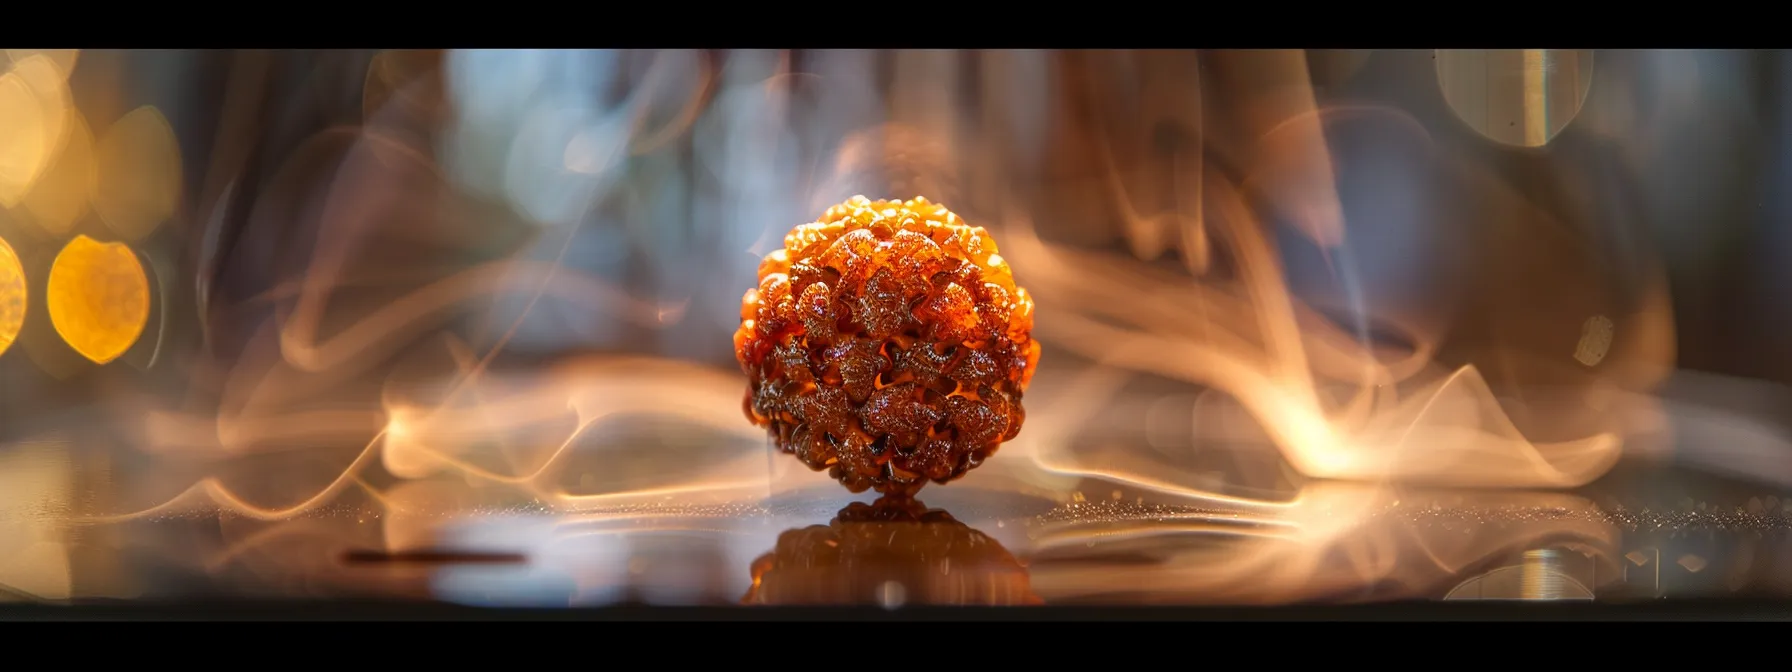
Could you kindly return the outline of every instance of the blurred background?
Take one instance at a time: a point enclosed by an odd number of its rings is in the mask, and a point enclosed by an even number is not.
[[[1792,507],[1792,356],[1778,341],[1792,315],[1790,202],[1773,187],[1792,166],[1785,54],[1768,51],[1391,50],[1197,51],[224,51],[5,50],[0,60],[0,601],[388,594],[489,604],[778,602],[1278,602],[1325,599],[1772,593],[1792,586],[1792,564],[1775,561]],[[730,341],[760,261],[790,230],[853,195],[933,199],[990,231],[1039,307],[1035,335],[1045,346],[1021,436],[963,481],[921,492],[951,515],[842,510],[857,497],[771,450],[740,410],[746,387]]]

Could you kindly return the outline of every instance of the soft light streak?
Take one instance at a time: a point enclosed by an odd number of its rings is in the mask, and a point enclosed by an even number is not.
[[[1523,115],[1524,139],[1526,146],[1539,147],[1547,143],[1550,135],[1548,112],[1549,91],[1548,54],[1545,50],[1528,49],[1523,51],[1522,61],[1523,99],[1524,110]]]
[[[222,476],[208,477],[155,506],[82,520],[105,523],[201,509],[279,524],[322,511],[351,491],[364,492],[393,547],[417,546],[448,515],[499,508],[561,514],[640,506],[634,517],[703,500],[758,506],[784,487],[813,482],[819,475],[767,469],[762,438],[741,416],[738,372],[664,359],[586,355],[514,375],[490,368],[524,319],[493,322],[494,339],[459,337],[442,318],[499,293],[522,293],[526,313],[544,295],[569,300],[598,319],[657,329],[678,325],[689,300],[653,302],[563,266],[564,241],[553,261],[483,260],[408,287],[358,268],[398,212],[421,219],[470,201],[448,191],[451,175],[541,223],[561,224],[565,242],[587,221],[595,197],[678,135],[695,128],[692,164],[722,195],[713,206],[735,235],[792,206],[831,166],[880,164],[877,157],[806,156],[807,147],[840,145],[812,131],[838,122],[807,98],[835,102],[825,80],[793,79],[788,58],[742,54],[715,83],[707,69],[690,80],[724,85],[716,100],[645,93],[617,105],[556,88],[565,73],[618,60],[607,51],[570,65],[544,53],[456,52],[446,63],[459,123],[476,138],[448,141],[472,165],[443,170],[428,153],[363,134],[315,203],[289,204],[316,217],[316,247],[296,272],[250,302],[271,313],[241,358],[220,364],[218,411],[175,412],[170,404],[144,402],[146,453],[221,460],[271,451],[266,444],[328,445],[350,460],[285,502]],[[1305,596],[1312,585],[1347,586],[1402,575],[1393,555],[1414,533],[1369,524],[1416,481],[1501,489],[1578,486],[1604,473],[1620,453],[1632,398],[1607,390],[1609,422],[1563,441],[1533,441],[1517,429],[1474,366],[1441,371],[1430,362],[1438,344],[1420,337],[1411,350],[1389,354],[1326,319],[1290,291],[1271,227],[1245,192],[1255,186],[1293,216],[1300,232],[1326,248],[1348,239],[1322,129],[1330,114],[1309,91],[1246,107],[1277,110],[1245,123],[1262,147],[1238,150],[1241,176],[1203,166],[1198,151],[1170,162],[1171,199],[1146,204],[1120,164],[1129,152],[1102,147],[1097,191],[1117,198],[1128,236],[1177,234],[1187,261],[1180,270],[1052,243],[1032,232],[1032,216],[1000,186],[988,190],[1006,228],[1003,253],[1037,295],[1041,339],[1091,364],[1041,372],[1028,430],[962,487],[1066,495],[1074,482],[1097,480],[1223,513],[1166,515],[1152,528],[1136,516],[1120,525],[1058,528],[1033,550],[1059,550],[1164,535],[1234,534],[1249,541],[1227,560],[1177,556],[1170,572],[1136,583],[1148,587],[1206,587],[1217,597],[1278,600]],[[1128,382],[1150,376],[1208,389],[1196,404],[1230,399],[1302,478],[1349,480],[1348,484],[1309,484],[1290,500],[1211,492],[1168,457],[1115,445],[1075,446],[1079,433]],[[52,322],[70,345],[95,362],[115,359],[139,337],[148,311],[147,282],[129,247],[80,237],[66,247],[50,277]],[[178,174],[178,153],[158,112],[139,110],[108,133],[101,165],[155,165]],[[674,422],[724,449],[682,463],[667,444],[650,438],[651,475],[629,474],[628,441],[599,444],[600,429],[648,419]],[[140,236],[175,210],[174,181],[95,205],[108,224]],[[1461,546],[1425,541],[1420,551],[1438,567],[1459,568],[1492,549],[1540,534],[1529,529]],[[918,139],[848,144],[854,152],[895,154],[944,136],[948,110],[913,107]],[[1194,87],[1150,105],[1157,119],[1201,127],[1211,100]],[[1067,568],[1044,578],[1060,595],[1118,583],[1110,569]],[[441,344],[453,362],[416,381],[381,366]],[[355,289],[391,290],[352,320],[332,319]],[[583,453],[585,474],[623,482],[605,491],[565,485]],[[1197,440],[1230,440],[1226,422],[1191,427]],[[706,282],[723,274],[693,261],[673,270]],[[369,73],[370,91],[418,74]],[[122,292],[138,302],[123,312],[99,305]],[[1281,70],[1311,78],[1289,53],[1278,55]],[[904,76],[903,88],[936,86],[928,76]],[[683,82],[668,64],[650,82]],[[629,233],[669,228],[631,221]],[[234,546],[218,568],[244,553]]]

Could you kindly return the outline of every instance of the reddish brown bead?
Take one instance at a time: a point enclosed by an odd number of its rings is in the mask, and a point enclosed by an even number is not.
[[[752,583],[742,603],[757,605],[876,604],[895,598],[914,603],[1002,606],[1042,603],[1031,587],[1026,568],[996,540],[960,522],[947,513],[901,496],[866,504],[856,502],[843,509],[831,523],[786,531],[779,536],[775,549],[756,560],[751,567]],[[901,595],[890,595],[892,583],[901,587]]]
[[[781,451],[795,455],[813,470],[826,470],[853,493],[872,489],[885,494],[913,494],[930,481],[943,484],[963,476],[1018,434],[1025,414],[1020,401],[1038,363],[1039,345],[1031,339],[1033,304],[984,228],[969,226],[947,208],[919,198],[908,201],[871,201],[859,196],[831,208],[816,222],[798,226],[786,236],[784,248],[768,255],[759,268],[759,285],[743,296],[742,323],[735,336],[736,357],[750,380],[745,407],[748,418],[766,428]]]

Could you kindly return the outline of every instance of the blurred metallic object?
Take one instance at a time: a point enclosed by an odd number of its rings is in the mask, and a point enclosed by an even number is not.
[[[1564,595],[1564,579],[1558,567],[1559,563],[1558,551],[1549,549],[1526,551],[1522,568],[1521,596],[1525,599],[1548,600],[1559,599]]]
[[[1487,138],[1503,144],[1522,147],[1540,147],[1550,142],[1575,119],[1587,98],[1592,83],[1593,55],[1592,50],[1506,50],[1438,50],[1435,56],[1438,81],[1447,102],[1459,119]]]
[[[1448,601],[1491,600],[1527,600],[1548,601],[1571,600],[1592,600],[1596,597],[1592,591],[1562,574],[1551,572],[1547,581],[1561,590],[1540,597],[1527,592],[1529,576],[1523,566],[1502,568],[1468,580],[1455,588],[1443,600]]]
[[[1463,581],[1442,598],[1446,601],[1482,600],[1530,600],[1534,601],[1591,600],[1595,598],[1593,588],[1571,575],[1564,563],[1564,552],[1558,548],[1526,550],[1519,564],[1500,568]]]

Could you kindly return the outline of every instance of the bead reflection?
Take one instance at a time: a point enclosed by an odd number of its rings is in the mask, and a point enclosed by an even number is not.
[[[953,518],[949,513],[907,498],[885,497],[870,505],[857,501],[839,512],[829,524],[788,530],[781,534],[774,550],[756,560],[752,567],[753,584],[742,601],[749,605],[880,605],[893,608],[907,604],[1000,606],[1038,604],[1040,599],[1033,593],[1026,568],[997,541]]]

